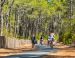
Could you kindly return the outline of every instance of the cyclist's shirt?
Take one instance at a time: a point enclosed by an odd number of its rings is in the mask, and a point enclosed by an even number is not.
[[[54,33],[51,33],[50,36],[52,38],[54,38]]]
[[[54,33],[51,33],[49,37],[48,38],[49,41],[52,41],[54,38]]]

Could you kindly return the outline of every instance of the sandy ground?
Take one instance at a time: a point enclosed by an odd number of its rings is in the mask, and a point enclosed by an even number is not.
[[[22,45],[21,48],[10,49],[12,48],[7,49],[1,48],[0,51],[0,56],[4,56],[13,55],[17,53],[28,51],[34,50],[34,47],[33,49],[31,44],[24,44],[26,45]]]
[[[57,52],[51,53],[51,52],[47,55],[43,56],[43,58],[75,58],[75,47],[71,47],[66,45],[60,44],[58,44],[54,47],[59,50],[55,51]]]
[[[65,45],[60,45],[62,46],[57,46],[57,50],[58,48],[57,52],[53,53],[49,53],[48,55],[52,55],[63,56],[75,56],[75,48],[74,47],[70,47]]]
[[[75,58],[75,48],[74,47],[70,47],[66,45],[61,44],[57,44],[54,48],[57,48],[57,51],[53,53],[50,52],[47,56],[47,57],[44,57],[47,58],[48,57],[48,58],[52,55],[53,56],[74,56]],[[26,44],[22,46],[20,47],[22,48],[14,49],[0,49],[0,56],[4,56],[13,55],[17,53],[28,51],[34,50],[36,49],[33,49],[31,44]]]

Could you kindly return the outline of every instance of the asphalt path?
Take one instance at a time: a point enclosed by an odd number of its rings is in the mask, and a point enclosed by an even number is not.
[[[42,58],[42,56],[46,55],[51,52],[52,53],[54,53],[58,50],[54,48],[50,48],[50,47],[46,45],[42,45],[38,44],[36,45],[37,49],[36,51],[30,51],[21,53],[17,53],[17,55],[13,55],[5,57],[6,58]]]

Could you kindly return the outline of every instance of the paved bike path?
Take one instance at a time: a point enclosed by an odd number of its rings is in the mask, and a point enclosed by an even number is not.
[[[36,45],[36,46],[38,50],[36,51],[30,51],[21,53],[17,53],[17,55],[13,55],[5,57],[6,58],[40,58],[45,55],[46,55],[50,52],[53,53],[57,51],[57,49],[53,48],[53,49],[48,46],[44,45]]]

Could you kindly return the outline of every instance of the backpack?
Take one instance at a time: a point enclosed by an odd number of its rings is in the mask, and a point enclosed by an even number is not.
[[[37,40],[35,38],[34,43],[37,44]]]

